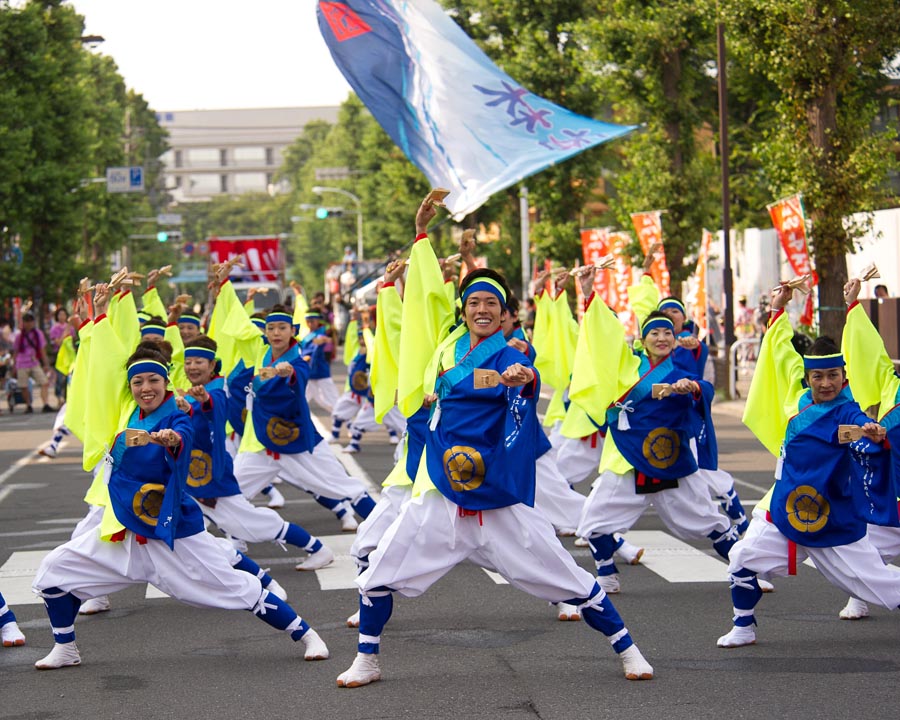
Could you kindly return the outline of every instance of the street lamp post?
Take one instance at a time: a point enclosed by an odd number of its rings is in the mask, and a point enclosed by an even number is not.
[[[356,206],[357,222],[357,261],[363,261],[363,219],[361,201],[359,197],[350,192],[340,188],[318,186],[314,186],[311,191],[318,195],[327,192],[331,192],[341,194],[353,200]]]

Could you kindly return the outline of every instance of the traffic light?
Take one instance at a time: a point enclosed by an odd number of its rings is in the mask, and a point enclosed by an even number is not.
[[[171,241],[177,242],[181,240],[182,234],[180,231],[158,231],[156,235],[157,242],[164,243]]]
[[[335,207],[318,207],[316,210],[316,219],[325,219],[341,217],[343,213],[343,208]]]
[[[168,232],[164,231],[159,231],[156,236],[158,242],[163,243],[167,242],[169,238]]]

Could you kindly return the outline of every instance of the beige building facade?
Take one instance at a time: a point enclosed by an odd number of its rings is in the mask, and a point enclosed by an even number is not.
[[[202,201],[221,195],[234,195],[249,192],[267,192],[273,194],[287,189],[276,184],[275,176],[282,163],[283,152],[301,133],[307,123],[318,120],[337,123],[339,106],[165,111],[156,114],[160,123],[169,133],[170,150],[162,156],[167,191],[176,203]]]

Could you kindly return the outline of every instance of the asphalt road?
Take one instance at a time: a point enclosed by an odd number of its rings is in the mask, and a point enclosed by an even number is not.
[[[0,648],[0,720],[115,717],[216,719],[271,718],[468,718],[485,720],[608,718],[619,720],[659,718],[896,718],[900,684],[900,616],[874,607],[870,619],[853,623],[837,619],[846,598],[810,567],[801,566],[797,577],[782,579],[758,607],[758,645],[734,650],[716,649],[715,639],[730,628],[731,603],[723,564],[712,581],[673,582],[664,575],[685,558],[715,564],[709,545],[691,542],[699,553],[673,543],[654,513],[647,513],[636,527],[643,539],[663,545],[647,552],[643,566],[622,568],[623,591],[613,599],[657,676],[652,682],[628,683],[607,641],[581,623],[559,623],[552,608],[495,580],[474,565],[459,566],[418,600],[396,599],[394,614],[382,638],[383,681],[361,689],[337,689],[335,679],[355,656],[356,634],[343,623],[356,607],[358,597],[347,581],[348,559],[340,555],[337,567],[317,573],[294,572],[295,557],[272,545],[251,545],[251,555],[286,587],[291,604],[319,630],[331,649],[331,660],[304,663],[302,648],[247,613],[193,609],[137,586],[113,596],[111,612],[77,620],[81,667],[38,673],[31,665],[51,648],[52,639],[43,606],[24,599],[10,601],[29,642],[22,648]],[[70,440],[55,461],[42,459],[33,452],[48,439],[53,415],[9,415],[0,416],[0,592],[21,599],[28,569],[43,553],[65,541],[86,509],[81,499],[89,480],[80,468],[80,445]],[[744,500],[758,500],[771,481],[773,461],[738,422],[739,407],[725,405],[716,412],[722,465],[733,472]],[[351,542],[331,515],[301,492],[281,486],[289,502],[281,513],[327,539],[339,552]],[[363,452],[355,457],[372,480],[380,481],[390,467],[392,449],[382,432],[365,439]],[[593,567],[589,553],[562,539],[585,569]]]

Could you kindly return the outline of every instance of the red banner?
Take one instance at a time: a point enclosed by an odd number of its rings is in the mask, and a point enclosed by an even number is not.
[[[634,273],[625,253],[625,247],[630,241],[630,237],[625,232],[616,232],[609,235],[609,245],[611,254],[615,257],[616,263],[614,270],[614,282],[615,304],[611,306],[617,313],[626,330],[627,335],[636,336],[638,331],[636,318],[630,307],[628,299],[628,287],[634,283]]]
[[[238,256],[242,258],[244,267],[235,267],[230,276],[233,281],[255,282],[268,281],[277,281],[281,279],[281,272],[284,265],[278,237],[219,238],[213,236],[207,240],[210,262],[219,264]]]
[[[807,242],[805,219],[802,203],[801,196],[798,194],[779,201],[768,206],[773,225],[782,247],[795,274],[800,275],[808,274],[812,276],[811,285],[817,285],[817,276],[812,268]]]
[[[654,243],[662,243],[661,211],[651,211],[631,214],[631,218],[643,252],[645,256]],[[650,268],[649,273],[653,278],[663,298],[671,295],[670,286],[670,276],[666,261],[665,252],[662,248],[657,254]]]
[[[709,333],[707,310],[708,305],[707,280],[709,250],[712,239],[712,233],[704,228],[702,238],[695,275],[695,291],[692,306],[692,316],[700,331],[700,337],[706,337]]]
[[[586,265],[594,264],[602,258],[610,253],[608,228],[596,228],[594,229],[582,229],[581,234],[584,261]],[[617,303],[614,280],[614,274],[612,269],[602,269],[595,272],[594,287],[594,292],[611,307],[615,308]]]

